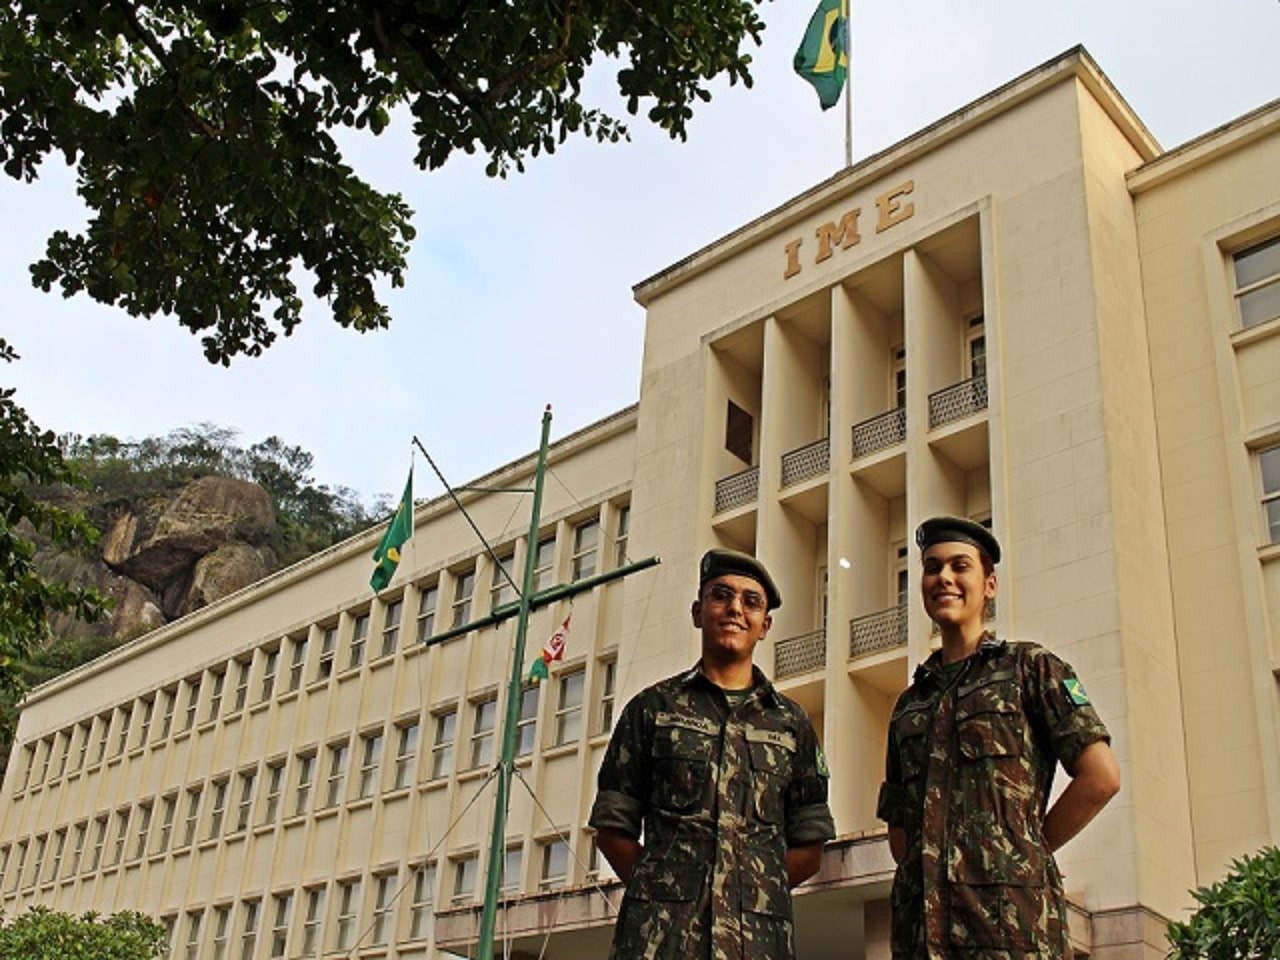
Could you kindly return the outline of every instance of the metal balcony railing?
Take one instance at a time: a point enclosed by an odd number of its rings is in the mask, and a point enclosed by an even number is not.
[[[987,379],[983,375],[956,384],[933,393],[929,398],[929,416],[930,428],[934,428],[963,418],[988,407]]]
[[[905,407],[899,407],[854,425],[852,429],[852,438],[853,458],[858,458],[901,442],[905,439],[906,432]]]
[[[781,486],[785,487],[825,473],[829,470],[829,458],[830,445],[828,437],[814,442],[783,455],[781,466]]]
[[[899,605],[878,612],[853,619],[850,623],[850,659],[904,645],[907,641],[907,611],[905,605]]]
[[[716,481],[715,490],[715,502],[714,509],[717,514],[733,508],[756,501],[758,494],[759,468],[756,466]]]
[[[826,660],[826,631],[821,629],[777,642],[775,646],[775,679],[783,679],[823,668]]]

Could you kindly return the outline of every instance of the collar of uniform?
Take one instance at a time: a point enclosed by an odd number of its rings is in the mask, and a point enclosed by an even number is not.
[[[987,630],[983,635],[975,652],[966,659],[980,658],[985,659],[1003,652],[1009,644],[1007,640],[1000,639]],[[913,676],[913,682],[918,682],[927,677],[935,681],[941,676],[942,658],[942,650],[934,650],[927,659],[918,665]]]
[[[757,692],[760,698],[768,701],[771,706],[779,706],[781,702],[779,695],[771,683],[760,668],[753,663],[752,668],[753,683],[751,688]],[[705,683],[709,688],[720,689],[717,685],[704,675],[701,669],[702,660],[700,660],[678,679],[681,686],[688,686],[698,683]]]

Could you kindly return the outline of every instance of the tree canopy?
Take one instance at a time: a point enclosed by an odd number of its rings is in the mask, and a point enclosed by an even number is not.
[[[167,933],[163,925],[139,913],[127,911],[105,917],[92,913],[76,916],[37,906],[12,919],[0,917],[0,957],[32,960],[152,960],[163,955]]]
[[[35,285],[70,296],[80,292],[139,316],[171,315],[200,337],[211,363],[259,353],[302,320],[296,268],[305,267],[337,323],[363,331],[387,326],[390,318],[376,283],[402,284],[413,230],[403,197],[377,191],[345,163],[334,134],[346,128],[379,134],[396,118],[411,122],[419,168],[438,169],[457,151],[487,153],[489,175],[501,176],[575,135],[614,142],[628,135],[623,120],[584,102],[583,79],[597,57],[611,61],[625,112],[646,117],[674,137],[683,139],[695,102],[710,100],[710,80],[751,83],[745,40],[759,44],[764,26],[756,9],[764,0],[507,0],[352,0],[338,4],[308,0],[211,0],[160,5],[126,0],[7,0],[0,15],[0,162],[11,177],[31,181],[52,153],[74,166],[90,218],[83,232],[56,231],[32,273]]]

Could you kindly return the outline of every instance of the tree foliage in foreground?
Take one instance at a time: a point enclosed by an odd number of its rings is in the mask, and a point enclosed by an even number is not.
[[[1170,923],[1167,934],[1171,945],[1170,960],[1280,960],[1280,848],[1269,846],[1249,856],[1233,861],[1229,875],[1220,882],[1192,891],[1199,906],[1187,921]]]
[[[52,153],[73,165],[90,220],[83,232],[56,231],[32,272],[35,285],[70,296],[82,292],[137,316],[170,315],[201,337],[208,360],[226,364],[238,354],[256,355],[302,319],[295,267],[306,267],[337,322],[363,332],[390,322],[374,281],[403,282],[412,213],[399,195],[378,192],[345,163],[334,134],[348,128],[381,134],[394,114],[411,119],[418,167],[438,169],[457,151],[487,153],[489,175],[502,175],[576,134],[611,142],[627,136],[623,121],[583,102],[583,80],[594,59],[610,60],[627,114],[640,112],[675,138],[684,138],[694,103],[710,99],[710,80],[751,83],[745,40],[761,41],[760,0],[510,0],[499,4],[484,0],[213,0],[160,4],[126,0],[8,0],[0,8],[0,163],[11,177],[31,181]]]
[[[82,550],[94,543],[96,532],[83,514],[36,496],[40,486],[82,483],[73,467],[64,459],[53,432],[41,430],[14,401],[14,389],[0,387],[0,519],[0,700],[14,700],[21,692],[21,675],[16,666],[49,636],[48,619],[51,612],[69,614],[88,621],[100,619],[105,611],[103,598],[92,590],[72,587],[46,578],[36,565],[37,537],[66,550]],[[0,360],[11,362],[18,358],[12,348],[0,337]],[[0,711],[0,732],[14,719]]]
[[[153,960],[163,955],[167,933],[161,924],[139,913],[127,911],[104,917],[90,912],[78,917],[37,906],[10,921],[0,916],[0,958],[21,958],[25,960]]]

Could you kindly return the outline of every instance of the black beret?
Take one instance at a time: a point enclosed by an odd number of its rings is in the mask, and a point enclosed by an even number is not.
[[[962,542],[975,546],[988,555],[993,564],[1000,562],[1001,552],[999,543],[990,530],[971,520],[952,516],[938,516],[922,522],[916,530],[916,542],[921,551],[934,544],[944,542]]]
[[[699,570],[699,590],[710,580],[724,575],[739,575],[756,580],[764,589],[767,601],[767,609],[771,610],[781,606],[782,600],[777,587],[762,563],[749,554],[730,549],[716,548],[706,552],[701,559]]]

